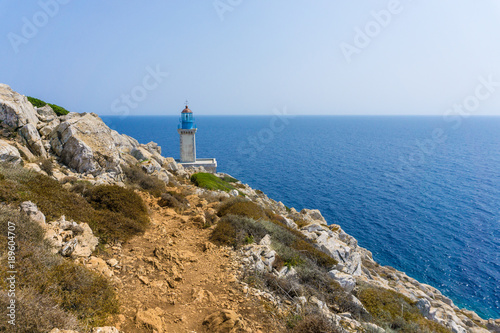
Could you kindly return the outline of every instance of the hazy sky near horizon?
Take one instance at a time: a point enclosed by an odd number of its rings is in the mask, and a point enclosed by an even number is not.
[[[467,114],[500,115],[500,4],[497,0],[383,1],[290,1],[236,0],[196,1],[51,0],[29,1],[0,0],[0,83],[7,83],[16,91],[55,103],[77,112],[93,112],[103,115],[174,115],[180,113],[186,98],[195,114],[272,114],[275,108],[293,114],[359,114],[422,115]]]

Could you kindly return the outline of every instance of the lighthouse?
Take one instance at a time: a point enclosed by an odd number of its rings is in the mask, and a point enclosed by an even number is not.
[[[177,161],[186,168],[200,167],[204,167],[206,171],[215,173],[217,168],[217,162],[215,158],[205,158],[197,159],[196,150],[196,139],[195,137],[197,130],[193,113],[189,108],[186,101],[186,106],[182,111],[179,125],[177,130],[180,136],[180,159]]]
[[[195,135],[197,130],[194,121],[194,117],[192,112],[186,104],[185,109],[181,113],[181,118],[180,123],[178,126],[178,132],[180,136],[180,163],[196,163],[196,144]]]

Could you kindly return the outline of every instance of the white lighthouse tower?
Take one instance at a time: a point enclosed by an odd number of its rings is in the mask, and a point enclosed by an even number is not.
[[[196,124],[195,126],[193,112],[191,111],[186,102],[186,106],[181,113],[180,123],[178,126],[178,132],[180,136],[180,159],[177,161],[186,168],[198,167],[202,166],[209,172],[215,173],[217,168],[217,162],[215,158],[205,158],[197,159],[196,154],[196,142],[195,135],[197,131]]]
[[[187,105],[181,114],[181,123],[178,128],[178,132],[180,136],[180,163],[196,163],[196,145],[195,134],[197,129],[194,123],[194,117],[192,112]]]

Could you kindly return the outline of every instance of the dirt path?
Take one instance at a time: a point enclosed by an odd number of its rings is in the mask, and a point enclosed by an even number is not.
[[[267,313],[261,301],[255,297],[244,293],[244,288],[237,280],[236,275],[239,267],[233,250],[217,247],[208,241],[212,228],[204,229],[200,227],[199,216],[207,208],[207,203],[195,196],[188,197],[192,208],[182,214],[178,214],[172,208],[162,208],[158,206],[155,199],[145,194],[141,194],[151,210],[152,225],[144,235],[133,239],[122,248],[113,247],[111,252],[106,259],[114,258],[119,261],[118,268],[114,267],[114,278],[122,309],[122,315],[118,316],[116,324],[124,332],[272,332],[281,331],[276,328],[271,315]]]

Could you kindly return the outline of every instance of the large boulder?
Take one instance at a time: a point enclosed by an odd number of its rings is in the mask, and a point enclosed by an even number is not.
[[[40,136],[36,128],[33,124],[29,123],[21,128],[19,132],[21,136],[24,140],[26,145],[33,154],[41,157],[46,158],[47,154],[43,144]]]
[[[45,138],[43,139],[50,137],[51,133],[55,130],[60,123],[60,121],[59,119],[55,119],[47,123],[42,123],[43,126],[39,126],[39,132],[42,138]]]
[[[157,162],[161,167],[165,162],[165,158],[161,154],[161,148],[155,142],[151,142],[146,145],[142,144],[137,147],[135,147],[131,150],[130,154],[135,157],[138,161],[153,160]]]
[[[80,173],[89,173],[94,175],[98,175],[102,173],[108,173],[121,174],[120,164],[121,156],[120,152],[128,146],[128,149],[132,149],[134,142],[125,136],[120,136],[109,128],[96,114],[90,113],[79,114],[72,113],[61,118],[62,122],[52,133],[50,137],[51,148],[54,153],[61,158],[61,162]]]
[[[36,112],[33,106],[26,97],[15,92],[6,84],[0,84],[0,123],[9,127],[16,129],[31,123],[31,124],[36,125],[39,121],[36,115]]]
[[[21,163],[22,161],[21,156],[19,152],[16,148],[9,144],[9,142],[4,140],[0,139],[0,162],[4,162],[14,164],[12,165],[17,165]]]
[[[45,105],[45,106],[37,108],[36,109],[36,114],[40,121],[45,122],[50,122],[59,117],[57,115],[49,105]]]
[[[337,270],[331,270],[328,275],[338,282],[343,289],[347,292],[351,292],[354,288],[356,285],[356,281],[355,279],[352,275],[341,272]]]
[[[22,202],[20,205],[20,210],[25,213],[26,213],[28,217],[39,224],[40,226],[45,227],[46,225],[46,218],[44,214],[38,209],[37,205],[30,201],[25,201],[27,202]]]

